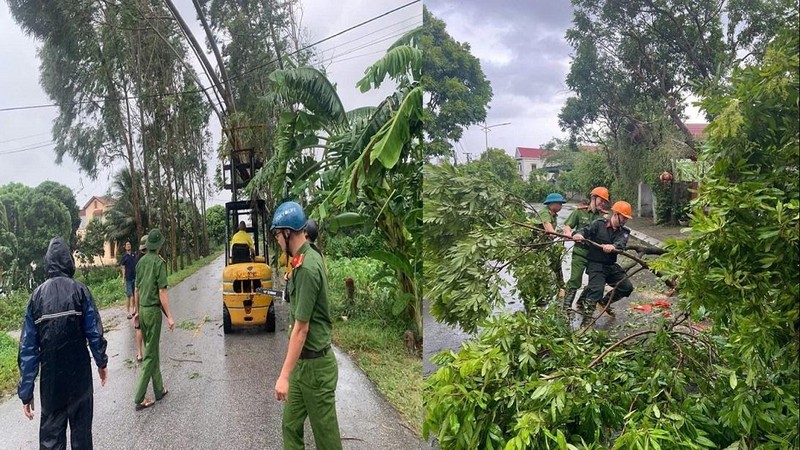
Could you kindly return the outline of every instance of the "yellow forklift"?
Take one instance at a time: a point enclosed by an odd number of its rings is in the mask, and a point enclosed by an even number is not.
[[[272,270],[268,263],[268,243],[267,214],[264,199],[238,200],[239,190],[247,185],[262,165],[253,148],[232,151],[223,161],[223,179],[224,187],[231,190],[233,200],[225,204],[225,266],[222,277],[223,291],[223,332],[228,335],[235,327],[259,326],[269,332],[274,332],[276,328],[274,299],[283,297],[283,292],[272,290]],[[251,223],[244,229],[251,237],[255,248],[252,256],[249,246],[240,244],[230,245],[232,235],[241,221]]]
[[[226,334],[231,332],[234,327],[259,326],[270,332],[274,332],[276,327],[275,315],[274,296],[280,298],[281,292],[272,290],[272,270],[268,263],[268,252],[265,201],[260,199],[253,201],[249,200],[228,202],[225,206],[226,217],[225,224],[225,238],[228,243],[237,224],[246,218],[250,218],[250,224],[245,230],[252,237],[255,248],[255,254],[252,258],[249,246],[245,244],[226,245],[225,258],[226,265],[223,271],[223,329]]]

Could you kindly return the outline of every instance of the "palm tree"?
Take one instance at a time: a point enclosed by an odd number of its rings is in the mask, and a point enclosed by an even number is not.
[[[111,195],[114,200],[114,204],[108,213],[106,219],[107,227],[107,239],[112,242],[119,244],[129,241],[134,244],[138,243],[136,216],[136,211],[132,203],[134,188],[132,182],[133,178],[127,167],[120,170],[114,175],[111,188]],[[141,211],[143,229],[149,229],[149,219],[144,211]],[[139,193],[138,198],[144,198],[143,191],[141,184],[137,182],[136,188]],[[143,179],[137,175],[136,181]]]

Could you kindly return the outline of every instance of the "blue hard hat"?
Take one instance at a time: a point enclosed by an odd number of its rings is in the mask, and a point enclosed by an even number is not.
[[[544,204],[547,205],[551,203],[566,203],[565,199],[561,194],[557,193],[549,193],[544,201]]]
[[[270,229],[270,230],[279,229],[290,229],[296,231],[302,230],[306,225],[306,218],[302,207],[296,202],[289,201],[281,204],[275,211]]]

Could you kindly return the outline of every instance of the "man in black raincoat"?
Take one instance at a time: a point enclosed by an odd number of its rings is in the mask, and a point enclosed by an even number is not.
[[[49,279],[35,289],[28,304],[21,335],[18,359],[20,378],[18,386],[18,395],[22,402],[24,415],[32,421],[34,405],[33,396],[34,382],[41,366],[40,390],[41,402],[40,449],[65,449],[67,423],[71,431],[71,446],[73,450],[92,449],[93,392],[91,366],[87,342],[97,365],[101,383],[105,384],[107,373],[106,341],[103,335],[102,322],[89,290],[81,283],[72,278],[75,272],[74,261],[69,248],[63,239],[58,237],[51,240],[45,258],[45,268]]]

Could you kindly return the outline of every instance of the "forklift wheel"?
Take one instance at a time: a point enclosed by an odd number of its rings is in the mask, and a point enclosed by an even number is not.
[[[275,302],[274,304],[274,300],[270,305],[268,310],[267,317],[265,325],[265,330],[268,332],[275,332],[276,330]]]
[[[232,329],[231,319],[230,314],[226,306],[223,305],[223,328],[224,334],[228,334],[231,333]]]

